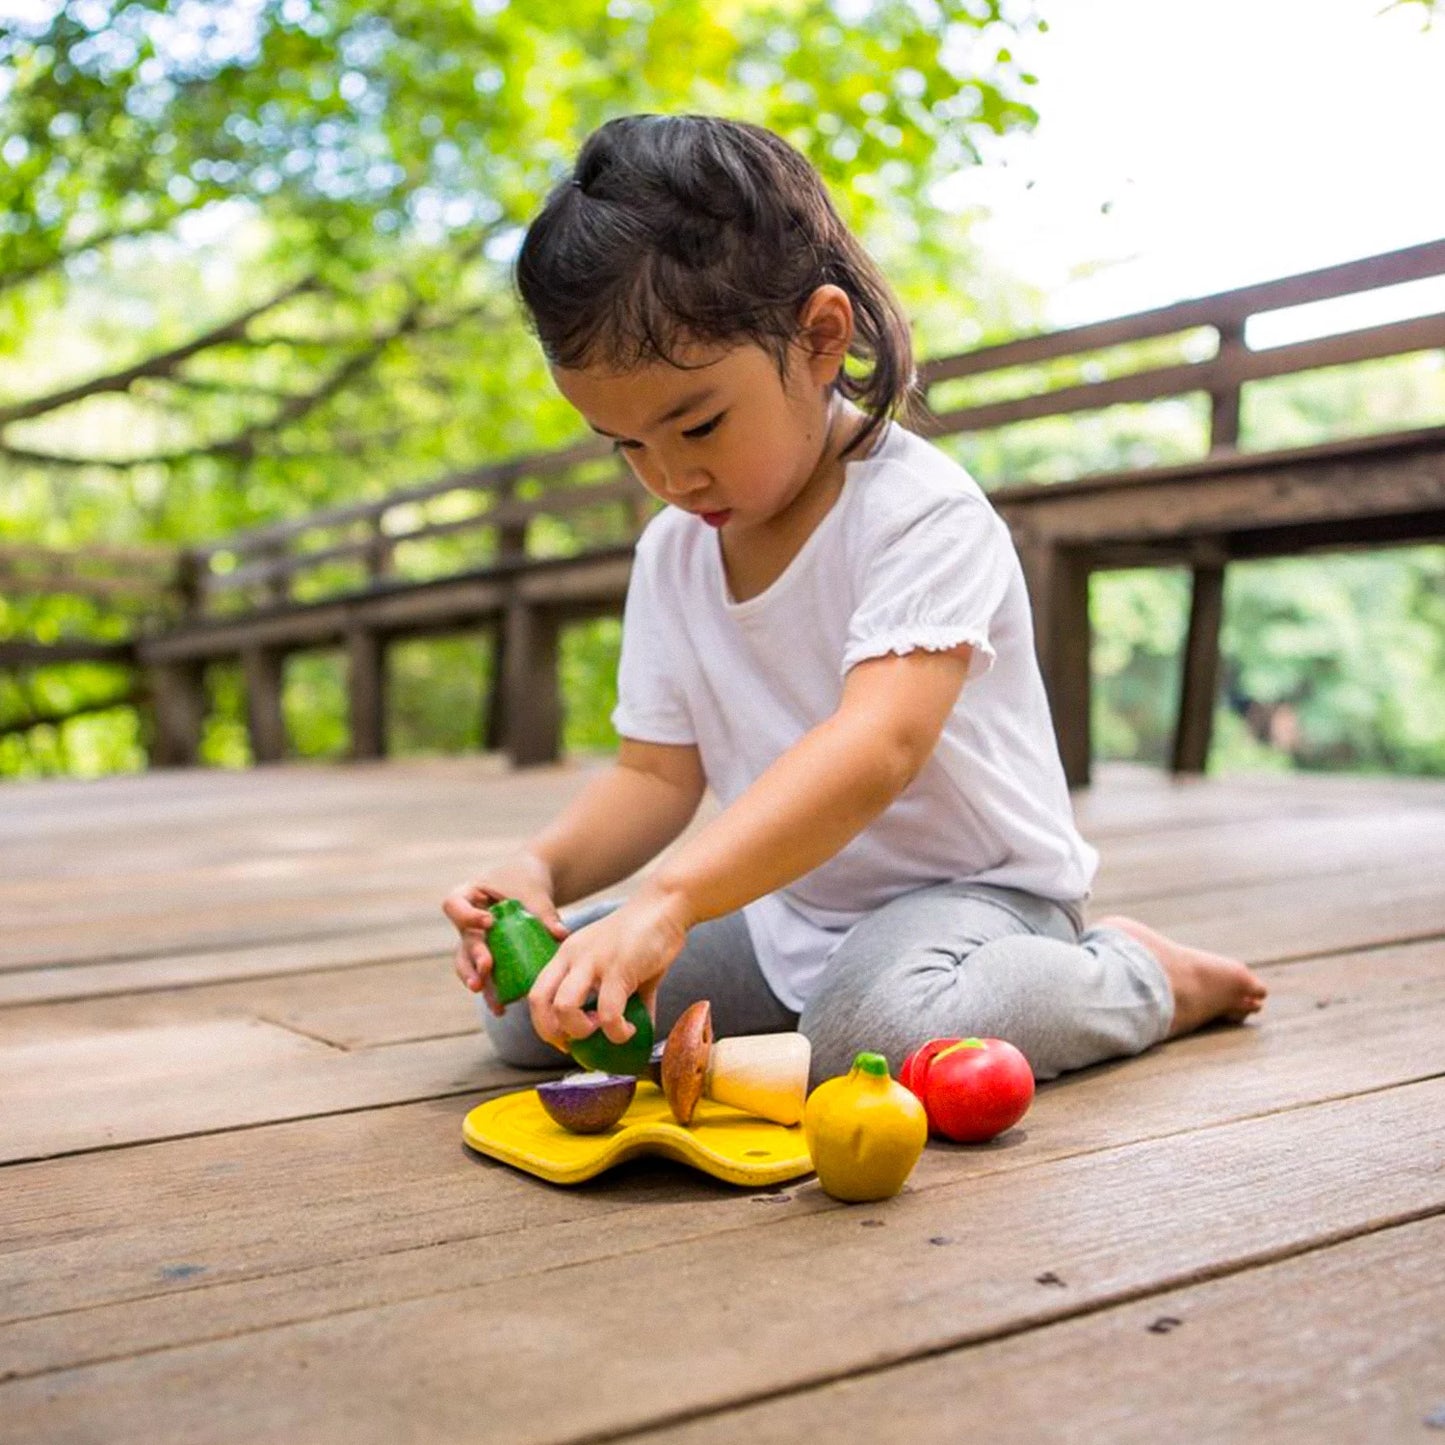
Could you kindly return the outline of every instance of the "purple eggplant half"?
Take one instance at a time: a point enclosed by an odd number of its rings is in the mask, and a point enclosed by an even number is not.
[[[604,1132],[618,1123],[630,1105],[635,1093],[637,1081],[635,1076],[592,1071],[571,1073],[560,1079],[537,1085],[537,1095],[546,1113],[561,1127],[577,1134],[592,1134]]]

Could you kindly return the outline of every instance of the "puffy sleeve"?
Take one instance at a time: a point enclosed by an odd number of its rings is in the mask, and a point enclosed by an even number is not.
[[[873,530],[873,537],[863,539],[862,584],[850,620],[841,670],[845,675],[857,663],[891,653],[904,654],[917,650],[944,651],[965,643],[974,648],[968,676],[978,676],[992,666],[995,656],[990,629],[1003,602],[1017,559],[1005,524],[979,494],[938,492]]]
[[[625,603],[618,680],[618,702],[610,718],[618,735],[638,741],[688,745],[697,741],[683,684],[690,668],[686,650],[671,621],[674,613],[660,602],[657,550],[645,534],[636,551]]]

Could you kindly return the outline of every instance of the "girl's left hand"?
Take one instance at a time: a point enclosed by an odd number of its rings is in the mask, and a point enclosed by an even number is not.
[[[638,993],[655,1019],[655,994],[662,978],[684,945],[688,925],[678,900],[644,890],[617,910],[570,935],[536,979],[528,996],[533,1027],[540,1038],[565,1052],[571,1041],[589,1036],[599,1027],[610,1041],[623,1044],[635,1031],[622,1013],[631,994]],[[595,995],[595,1013],[589,1014],[583,1007]]]

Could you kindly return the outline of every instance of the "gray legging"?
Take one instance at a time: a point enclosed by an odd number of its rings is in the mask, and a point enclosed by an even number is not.
[[[1083,929],[1073,908],[1016,890],[965,882],[930,886],[902,895],[862,919],[846,934],[800,1017],[775,997],[759,969],[747,925],[740,912],[696,925],[658,989],[656,1025],[660,1039],[690,1002],[707,997],[718,1037],[799,1029],[812,1042],[812,1085],[847,1071],[859,1050],[884,1053],[895,1075],[909,1051],[933,1037],[988,1036],[1009,1039],[1025,1053],[1038,1079],[1141,1051],[1166,1037],[1173,1015],[1172,991],[1161,966],[1141,944],[1114,928]],[[564,1068],[571,1060],[535,1036],[524,1000],[495,1018],[479,997],[477,1003],[489,1037],[502,1061],[522,1067]],[[563,920],[575,931],[620,905],[611,902],[568,912]]]

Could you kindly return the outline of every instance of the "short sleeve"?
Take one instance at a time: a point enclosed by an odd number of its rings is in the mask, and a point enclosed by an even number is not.
[[[656,572],[657,556],[644,537],[635,554],[624,609],[621,654],[618,673],[618,702],[610,718],[618,735],[639,741],[672,744],[695,744],[696,736],[682,682],[689,662],[672,621],[673,612],[661,604]]]
[[[841,670],[845,674],[860,662],[888,654],[904,654],[917,650],[944,651],[966,643],[973,648],[969,677],[986,672],[996,658],[990,628],[1002,604],[1016,560],[1006,526],[982,496],[960,493],[935,496],[891,522],[865,550],[861,590],[849,624]]]

